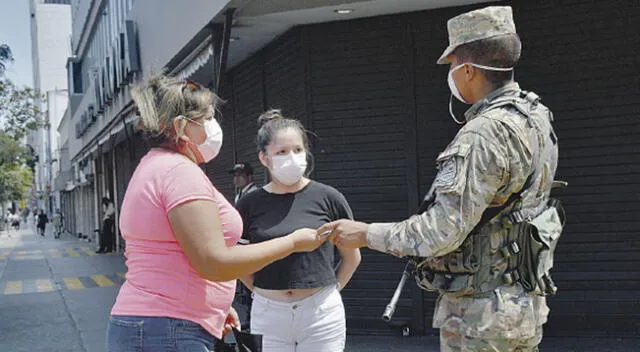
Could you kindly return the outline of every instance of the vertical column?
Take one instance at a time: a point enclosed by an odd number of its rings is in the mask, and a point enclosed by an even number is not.
[[[78,233],[82,233],[82,235],[87,235],[86,230],[86,211],[85,190],[86,184],[85,186],[84,184],[80,186],[79,193],[79,202],[80,206],[79,207],[80,209],[79,226],[80,224]]]
[[[116,146],[113,147],[111,154],[112,169],[113,181],[113,199],[112,199],[114,206],[115,210],[114,225],[115,247],[115,251],[118,252],[120,251],[120,246],[119,221],[119,206],[117,182],[117,174],[116,169],[117,165],[116,160]]]
[[[93,242],[99,243],[99,234],[93,231],[97,229],[100,230],[100,202],[98,188],[98,177],[94,177],[94,228],[91,230]],[[94,173],[97,176],[95,172],[97,169],[96,165],[97,163],[96,159],[93,159],[93,163]],[[103,158],[101,157],[102,166],[100,177],[104,174],[104,167]]]
[[[421,201],[419,179],[419,160],[417,152],[418,146],[418,124],[416,94],[415,50],[413,30],[412,25],[408,24],[404,26],[402,33],[403,51],[402,59],[403,63],[402,78],[404,82],[404,93],[405,99],[403,108],[404,112],[406,129],[405,136],[406,177],[407,187],[407,215],[414,214]],[[424,306],[424,292],[416,285],[411,285],[410,295],[413,302],[412,319],[413,323],[411,328],[417,331],[418,335],[426,332],[426,326]]]

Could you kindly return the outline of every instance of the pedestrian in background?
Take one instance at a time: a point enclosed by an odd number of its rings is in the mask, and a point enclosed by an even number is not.
[[[254,174],[253,167],[249,163],[243,162],[235,164],[233,168],[229,171],[233,176],[233,183],[236,190],[236,194],[234,200],[234,204],[237,204],[239,199],[243,196],[256,190],[260,188],[254,183]]]
[[[45,235],[46,224],[50,221],[47,215],[43,209],[39,209],[37,219],[37,228],[38,234],[40,234],[43,238]]]
[[[63,216],[60,210],[61,209],[56,209],[56,213],[55,211],[52,221],[52,222],[54,226],[54,237],[55,239],[59,239],[62,232],[63,226]]]
[[[359,249],[339,249],[342,260],[336,271],[333,245],[328,242],[311,252],[293,254],[267,266],[249,277],[243,278],[243,283],[254,292],[251,313],[251,333],[264,335],[263,346],[265,352],[303,351],[308,352],[343,351],[346,339],[346,326],[344,305],[339,291],[346,286],[361,261]],[[285,118],[279,110],[269,110],[259,117],[260,128],[256,139],[260,162],[269,170],[271,182],[259,189],[241,198],[236,206],[243,218],[245,237],[253,244],[284,236],[297,228],[306,227],[317,228],[326,223],[343,218],[352,218],[352,211],[345,197],[336,189],[308,178],[307,162],[311,157],[306,131],[298,120]]]
[[[234,200],[236,206],[240,198],[260,188],[255,184],[253,167],[249,163],[243,162],[238,162],[228,172],[233,175],[233,183],[235,187],[236,193]],[[238,282],[236,286],[236,293],[234,297],[233,306],[238,313],[243,331],[248,331],[250,328],[250,314],[252,301],[251,292],[242,282]],[[246,243],[242,238],[241,243]]]
[[[103,213],[102,226],[102,230],[99,234],[99,242],[100,246],[96,253],[109,253],[114,250],[115,238],[115,207],[112,201],[107,197],[103,197],[102,200]]]
[[[18,216],[18,211],[17,211],[11,215],[10,218],[11,227],[16,231],[17,231],[20,229],[21,221],[19,214]]]
[[[233,327],[240,328],[236,311],[231,308],[237,278],[254,272],[295,252],[313,251],[325,241],[313,229],[297,229],[286,236],[253,245],[235,246],[242,234],[242,220],[236,210],[214,186],[198,165],[210,161],[217,156],[222,144],[222,131],[214,116],[217,98],[210,90],[190,81],[155,75],[147,83],[132,90],[132,97],[139,111],[142,130],[154,146],[141,160],[129,182],[123,201],[119,227],[126,242],[127,274],[112,310],[107,333],[107,349],[111,352],[138,351],[209,351],[213,349],[214,338],[220,338]]]

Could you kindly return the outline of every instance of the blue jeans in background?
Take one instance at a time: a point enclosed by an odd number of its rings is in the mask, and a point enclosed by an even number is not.
[[[185,320],[161,317],[123,316],[110,316],[106,339],[108,352],[145,352],[149,351],[158,352],[212,352],[215,338],[198,324]]]

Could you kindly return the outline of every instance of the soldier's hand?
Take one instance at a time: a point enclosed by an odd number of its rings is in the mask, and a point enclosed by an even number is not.
[[[317,230],[319,234],[330,232],[328,235],[333,243],[338,246],[344,248],[359,248],[367,246],[366,236],[368,228],[368,224],[351,220],[342,219],[324,225]]]

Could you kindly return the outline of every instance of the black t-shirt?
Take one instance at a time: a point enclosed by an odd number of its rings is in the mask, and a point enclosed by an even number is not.
[[[334,188],[311,180],[303,189],[295,193],[281,194],[269,193],[262,188],[244,196],[239,200],[237,207],[243,219],[244,226],[243,237],[248,239],[252,244],[287,235],[301,228],[317,229],[323,224],[340,219],[353,219],[353,214],[344,196]],[[265,267],[254,275],[254,286],[264,289],[277,290],[315,288],[337,283],[334,268],[334,247],[330,242],[326,242],[313,252],[303,253],[294,253]]]

